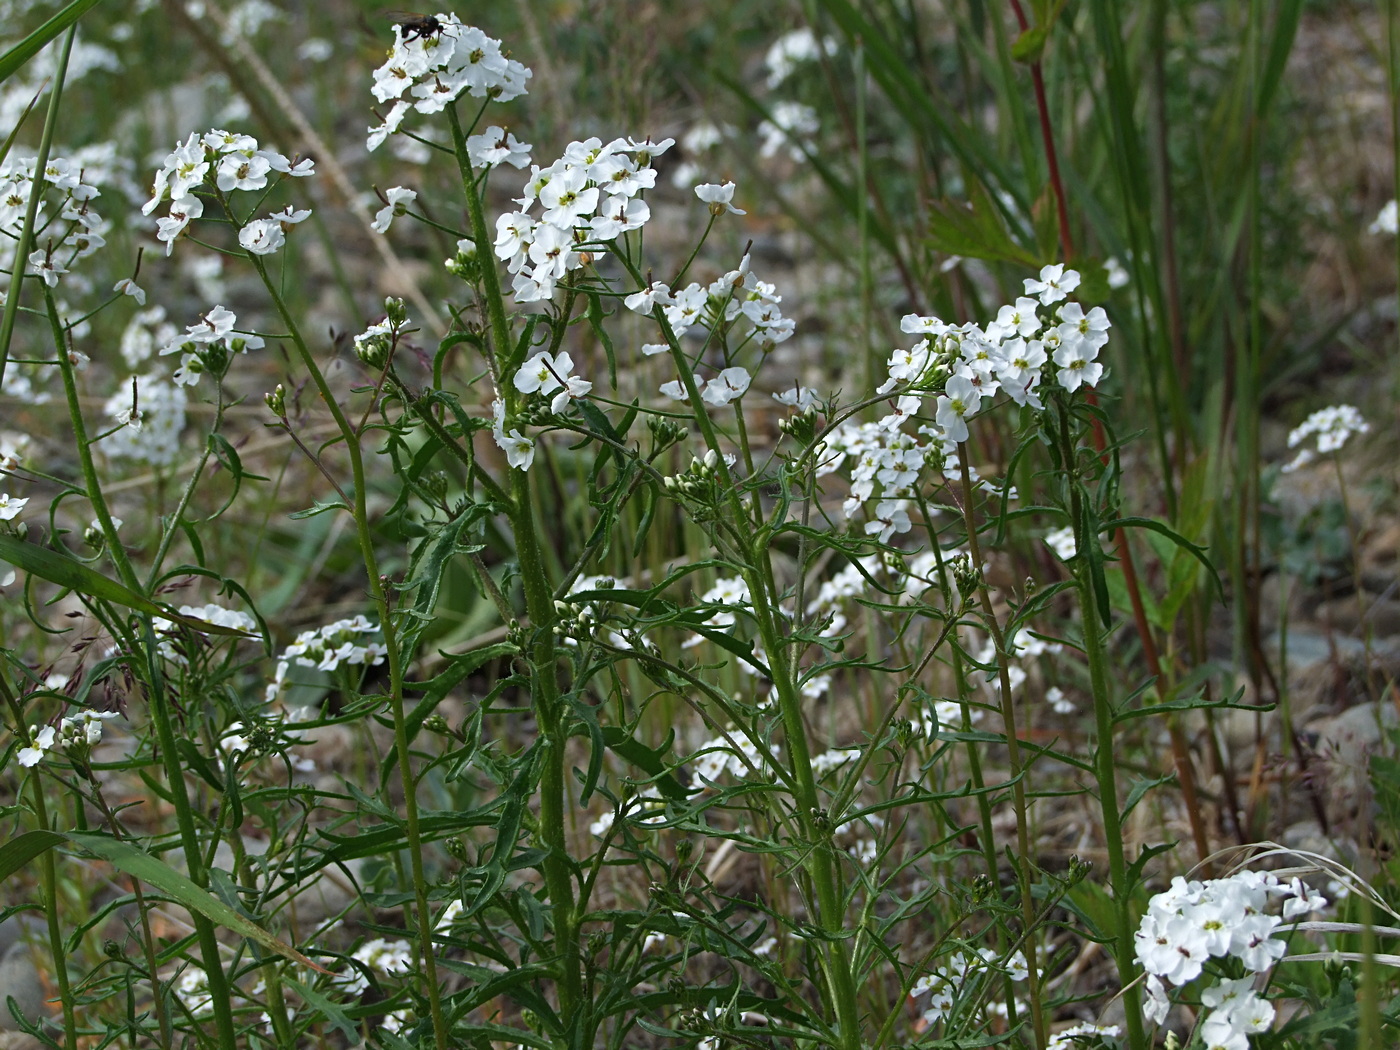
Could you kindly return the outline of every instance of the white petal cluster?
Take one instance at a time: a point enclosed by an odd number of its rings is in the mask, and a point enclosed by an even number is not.
[[[773,89],[778,87],[793,74],[800,65],[815,62],[823,56],[830,56],[836,54],[837,44],[834,38],[826,37],[818,38],[811,28],[805,26],[785,33],[777,38],[767,51],[764,60],[767,88]]]
[[[513,290],[516,303],[550,301],[558,283],[569,273],[579,269],[619,237],[644,225],[650,218],[650,207],[640,194],[655,185],[656,173],[651,162],[675,143],[670,138],[657,142],[618,138],[606,143],[596,137],[570,143],[560,158],[546,168],[531,164],[531,174],[516,202],[520,210],[498,216],[494,251],[514,276]]]
[[[1165,1019],[1170,1006],[1164,983],[1181,986],[1198,978],[1208,958],[1233,958],[1253,975],[1267,971],[1288,951],[1285,939],[1274,935],[1285,922],[1325,907],[1328,901],[1297,878],[1285,881],[1268,872],[1242,871],[1228,878],[1199,882],[1176,877],[1167,891],[1154,895],[1135,935],[1137,961],[1148,974],[1146,1018],[1160,1024]],[[1273,1018],[1273,1007],[1254,993],[1252,976],[1234,980],[1224,980],[1202,992],[1201,1003],[1210,1010],[1201,1023],[1207,1045],[1232,1050],[1248,1050],[1248,1035],[1267,1030]],[[1269,908],[1278,901],[1282,915],[1270,913]]]
[[[573,362],[570,355],[564,351],[554,355],[547,351],[540,351],[527,360],[516,373],[513,380],[515,388],[523,393],[537,393],[543,396],[551,396],[550,410],[557,414],[565,411],[570,400],[588,395],[592,388],[592,382],[572,375]]]
[[[668,284],[656,280],[624,299],[626,308],[651,317],[659,308],[677,339],[689,333],[713,342],[719,332],[729,333],[738,325],[737,338],[725,338],[731,358],[744,348],[755,344],[764,354],[793,335],[796,322],[783,316],[780,306],[782,299],[773,284],[758,279],[751,271],[747,254],[737,269],[729,271],[707,285],[694,282],[674,292]],[[751,383],[751,374],[744,367],[728,365],[710,380],[696,374],[692,381],[706,405],[723,406],[745,395]],[[689,390],[679,378],[661,385],[660,392],[676,401],[689,401]],[[664,353],[668,348],[666,344],[648,344],[643,347],[643,354]],[[797,404],[804,390],[797,390],[786,403]]]
[[[190,221],[203,215],[204,203],[196,191],[226,195],[238,191],[263,192],[273,178],[313,176],[315,163],[309,159],[291,159],[272,149],[263,149],[252,136],[215,129],[203,134],[192,133],[168,155],[156,173],[151,196],[141,211],[148,216],[168,200],[168,213],[157,220],[157,239],[166,244],[166,255],[170,256],[175,240],[188,228]],[[294,211],[290,208],[269,218],[251,220],[240,229],[239,240],[244,249],[258,255],[272,254],[283,245],[287,228],[309,216],[309,210]]]
[[[42,247],[29,254],[27,272],[38,276],[50,287],[56,287],[61,277],[70,272],[75,262],[93,254],[106,244],[105,233],[111,228],[90,203],[101,194],[98,183],[101,172],[91,173],[79,158],[52,157],[36,180],[35,157],[7,157],[0,161],[0,233],[13,240],[20,233],[31,195],[36,192],[40,195],[35,228],[43,231]]]
[[[1281,468],[1284,473],[1290,473],[1313,461],[1320,454],[1327,454],[1339,451],[1353,434],[1364,434],[1371,429],[1356,407],[1346,404],[1342,404],[1325,408],[1313,413],[1289,434],[1287,444],[1290,449],[1296,448],[1311,437],[1316,436],[1316,449],[1302,448],[1291,461]]]
[[[300,633],[295,641],[284,649],[279,658],[273,682],[267,687],[265,699],[270,702],[278,697],[293,665],[331,672],[343,666],[373,666],[383,662],[387,654],[387,648],[380,642],[361,643],[364,636],[379,633],[380,627],[361,614]]]
[[[171,336],[159,352],[159,356],[181,355],[180,363],[170,378],[178,386],[195,386],[210,363],[210,354],[216,354],[225,358],[234,354],[262,348],[265,344],[261,337],[253,333],[237,330],[237,316],[221,305],[217,305],[202,316],[197,323],[187,326],[185,334]]]
[[[414,965],[414,956],[412,947],[408,941],[376,938],[366,942],[352,954],[351,958],[364,967],[353,967],[337,981],[347,995],[358,996],[369,988],[369,979],[364,969],[376,974],[397,975],[410,972]]]
[[[931,1025],[943,1019],[965,995],[976,994],[987,980],[1004,976],[1015,982],[1025,982],[1029,976],[1029,968],[1023,952],[1017,951],[1001,961],[992,949],[982,949],[976,953],[956,952],[944,961],[937,970],[920,978],[912,988],[911,995],[916,998],[929,994],[929,1002],[923,1013],[924,1022]],[[988,1013],[1003,1016],[1007,1013],[1005,1004],[993,1001],[986,1008]],[[1026,1009],[1018,1000],[1018,1011]]]
[[[122,426],[104,438],[100,447],[109,457],[129,459],[137,463],[158,467],[171,465],[179,455],[179,439],[186,421],[187,396],[183,386],[156,375],[140,375],[119,386],[118,391],[105,402],[104,411],[109,419]]]
[[[726,775],[736,779],[745,779],[753,775],[756,769],[761,776],[767,773],[766,765],[756,746],[743,731],[731,729],[727,740],[723,735],[703,742],[693,759],[692,769],[700,785],[708,789]],[[770,741],[768,745],[769,751],[776,756],[778,752],[778,746]]]
[[[372,152],[390,135],[396,133],[410,109],[426,115],[440,112],[464,93],[472,97],[506,102],[525,94],[532,71],[503,52],[500,41],[490,37],[476,27],[465,25],[453,14],[440,13],[435,16],[441,28],[437,33],[413,36],[405,42],[403,26],[394,26],[395,41],[386,62],[373,72],[372,92],[379,103],[395,100],[382,125],[369,129],[368,147]]]
[[[903,332],[924,337],[911,347],[895,349],[887,363],[887,379],[876,392],[890,396],[890,413],[877,423],[847,422],[828,435],[817,467],[821,475],[848,467],[852,486],[844,507],[848,518],[875,499],[864,528],[882,542],[909,529],[907,507],[925,463],[941,460],[945,475],[959,470],[958,444],[969,439],[969,422],[1003,393],[1016,405],[1043,409],[1038,391],[1047,379],[1068,391],[1096,385],[1104,372],[1097,355],[1108,340],[1109,320],[1101,306],[1087,311],[1066,297],[1079,285],[1079,274],[1060,265],[1044,266],[1038,278],[1025,280],[1026,295],[1000,308],[994,321],[981,327],[974,324],[950,325],[933,316],[907,315],[900,321]],[[919,419],[918,432],[931,440],[926,445],[904,431],[905,423]],[[1000,493],[969,468],[974,485]]]
[[[761,140],[759,155],[764,158],[770,158],[784,151],[792,160],[800,162],[814,149],[811,138],[821,127],[815,108],[803,103],[785,100],[777,102],[771,107],[769,117],[760,122],[757,131]]]
[[[58,746],[68,751],[84,754],[101,741],[104,722],[120,717],[117,712],[101,712],[90,709],[82,709],[76,716],[62,718],[57,728],[51,725],[30,728],[30,736],[32,743],[18,750],[17,759],[21,766],[30,768],[38,764],[47,752]]]
[[[1117,1038],[1120,1034],[1120,1028],[1116,1025],[1101,1026],[1088,1022],[1082,1022],[1052,1035],[1046,1045],[1046,1050],[1079,1050],[1096,1045],[1103,1046],[1105,1038]]]

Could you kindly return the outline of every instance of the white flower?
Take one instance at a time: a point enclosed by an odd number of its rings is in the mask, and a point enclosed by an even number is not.
[[[794,408],[801,412],[819,406],[820,396],[815,389],[807,387],[795,385],[792,389],[772,394],[772,398],[780,404],[786,405]]]
[[[516,389],[524,393],[538,392],[544,396],[557,391],[551,402],[551,411],[557,414],[565,409],[570,399],[584,396],[591,391],[592,383],[571,375],[572,361],[568,353],[552,355],[545,351],[540,351],[530,358],[517,372],[513,380]]]
[[[386,205],[377,212],[372,228],[376,231],[382,233],[386,232],[395,217],[405,214],[409,205],[415,201],[417,196],[416,191],[402,187],[392,187],[385,193]]]
[[[492,433],[494,441],[506,454],[509,466],[524,471],[528,471],[533,462],[535,448],[533,440],[522,435],[517,428],[506,432],[504,425],[505,404],[497,398],[493,403],[493,422]]]
[[[15,498],[6,493],[0,493],[0,520],[12,520],[20,514],[30,498]]]
[[[682,380],[678,379],[662,384],[659,389],[660,393],[674,400],[688,403],[690,395],[688,390]],[[696,375],[693,379],[696,388],[703,394],[706,381]]]
[[[285,244],[285,235],[282,225],[277,218],[252,220],[239,232],[239,244],[254,255],[266,255],[274,253]]]
[[[466,141],[467,150],[471,165],[475,168],[489,168],[506,162],[519,170],[530,162],[529,152],[533,147],[529,144],[520,143],[513,134],[498,126],[490,126],[481,134],[469,136]]]
[[[175,241],[193,219],[200,217],[203,212],[203,203],[200,198],[192,196],[184,196],[173,201],[168,215],[157,220],[157,239],[166,243],[166,256],[170,255]]]
[[[1065,269],[1062,263],[1043,267],[1038,279],[1024,279],[1024,287],[1026,296],[1037,296],[1043,305],[1049,306],[1066,298],[1068,293],[1076,289],[1080,282],[1080,276],[1077,271]]]
[[[741,367],[731,367],[725,369],[713,380],[708,383],[702,393],[702,398],[706,403],[719,406],[727,404],[743,395],[750,385],[751,377],[747,370]]]
[[[115,283],[112,291],[135,298],[139,306],[144,306],[146,301],[146,293],[131,278],[125,278]]]
[[[32,744],[20,749],[17,754],[17,759],[22,767],[31,768],[39,763],[47,751],[53,747],[56,732],[53,726],[46,725],[38,728],[31,727],[31,734]]]
[[[53,287],[57,286],[59,276],[70,271],[52,258],[51,253],[41,250],[36,250],[29,255],[28,260],[29,268],[27,272],[40,276],[46,285]]]
[[[962,442],[968,439],[967,417],[977,412],[980,406],[980,395],[971,381],[963,375],[954,375],[947,382],[944,395],[940,395],[937,402],[936,421],[949,441]]]
[[[642,289],[624,298],[624,304],[628,309],[641,314],[650,315],[658,304],[664,306],[674,303],[668,284],[654,281]]]
[[[268,182],[268,174],[272,169],[271,163],[266,157],[255,154],[250,156],[239,153],[227,153],[220,160],[216,175],[216,184],[220,190],[226,193],[235,190],[256,190],[264,188]]]
[[[727,182],[721,185],[717,184],[703,184],[695,187],[695,193],[700,200],[710,205],[711,214],[717,216],[729,213],[740,215],[746,215],[745,211],[735,208],[731,203],[735,190],[735,183]]]

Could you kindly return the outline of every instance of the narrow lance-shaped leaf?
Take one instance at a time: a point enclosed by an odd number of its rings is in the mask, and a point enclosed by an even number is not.
[[[241,637],[253,637],[246,632],[182,615],[171,608],[147,598],[70,557],[8,535],[0,535],[0,559],[50,582],[88,596],[123,606],[148,615],[162,617],[204,633]]]

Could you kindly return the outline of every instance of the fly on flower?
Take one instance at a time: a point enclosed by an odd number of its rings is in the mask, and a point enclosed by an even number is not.
[[[414,40],[428,40],[442,33],[442,24],[436,16],[403,12],[393,12],[389,15],[394,19],[394,23],[400,30],[401,42],[406,44]]]

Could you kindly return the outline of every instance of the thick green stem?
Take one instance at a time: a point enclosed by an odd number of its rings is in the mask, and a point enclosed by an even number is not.
[[[270,278],[260,256],[247,253],[277,309],[302,364],[306,368],[343,437],[352,472],[352,513],[356,526],[358,543],[381,626],[389,672],[389,704],[394,726],[395,750],[405,795],[404,809],[405,827],[416,913],[416,939],[425,977],[437,1050],[449,1050],[450,1041],[443,1011],[432,939],[432,924],[425,877],[415,778],[404,706],[403,656],[392,620],[388,593],[379,570],[368,514],[365,471],[358,433],[349,422],[310,350],[275,283]]]
[[[552,592],[541,556],[527,471],[511,468],[509,484],[511,498],[507,513],[513,531],[533,640],[530,651],[532,701],[543,742],[539,790],[540,812],[539,835],[546,854],[541,864],[550,900],[558,961],[558,1001],[560,1016],[577,1031],[585,1031],[589,1021],[581,1015],[583,982],[579,944],[579,923],[565,825],[567,719],[558,690],[556,649],[552,627],[556,619]],[[509,419],[516,413],[519,395],[506,373],[514,346],[483,206],[468,159],[463,128],[453,105],[447,110],[482,276],[482,298],[490,330],[490,344],[494,349],[493,370],[502,377],[501,389]],[[559,331],[567,324],[567,313],[559,320]]]
[[[1131,905],[1131,890],[1119,816],[1113,736],[1113,711],[1096,601],[1086,568],[1078,575],[1084,647],[1088,661],[1094,702],[1096,731],[1095,772],[1109,860],[1109,876],[1115,904],[1117,924],[1115,958],[1124,991],[1123,995],[1130,1048],[1140,1050],[1145,1047],[1139,991],[1134,970],[1135,947]],[[1080,542],[1097,542],[1097,537],[1085,537]]]

